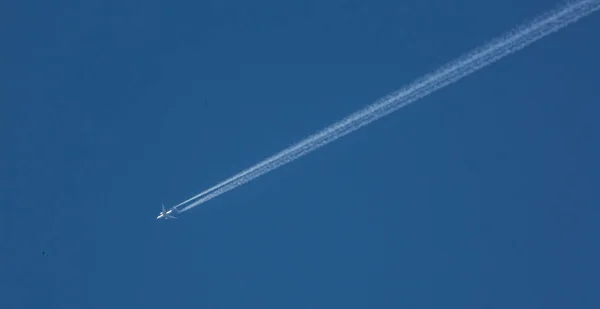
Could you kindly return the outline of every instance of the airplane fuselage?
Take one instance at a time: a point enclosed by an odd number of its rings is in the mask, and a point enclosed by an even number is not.
[[[168,214],[169,215],[173,212],[172,208],[171,210],[161,212],[157,218],[158,219],[164,218],[167,219],[169,218]]]
[[[176,217],[172,215],[174,208],[167,210],[165,209],[164,204],[160,206],[162,210],[157,218],[158,219],[164,218],[165,219],[176,219]]]

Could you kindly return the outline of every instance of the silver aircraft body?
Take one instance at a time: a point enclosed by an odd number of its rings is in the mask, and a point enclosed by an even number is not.
[[[162,206],[162,210],[157,218],[158,219],[162,219],[164,218],[165,220],[170,219],[177,219],[176,217],[172,215],[174,209],[172,209],[166,210],[163,204]]]

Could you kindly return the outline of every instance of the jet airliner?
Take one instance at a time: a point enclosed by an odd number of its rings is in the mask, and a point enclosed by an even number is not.
[[[157,218],[158,219],[164,218],[166,220],[170,218],[173,219],[178,219],[174,216],[170,214],[175,210],[173,209],[166,210],[163,204],[162,206],[162,210]]]

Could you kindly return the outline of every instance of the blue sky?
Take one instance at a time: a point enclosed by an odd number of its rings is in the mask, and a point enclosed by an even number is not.
[[[598,132],[600,49],[598,34],[600,18],[596,13],[406,108],[286,166],[181,215],[178,221],[156,221],[161,204],[175,205],[508,30],[559,4],[543,0],[461,1],[126,1],[5,1],[0,6],[1,67],[0,74],[0,290],[0,308],[468,308],[597,308],[600,249],[597,240],[600,173]]]

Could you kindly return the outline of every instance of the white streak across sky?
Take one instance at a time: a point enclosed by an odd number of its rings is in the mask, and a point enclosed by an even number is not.
[[[491,64],[500,59],[524,48],[538,40],[594,12],[600,8],[600,0],[581,0],[569,2],[557,9],[552,10],[517,28],[483,45],[400,89],[384,97],[379,100],[272,156],[237,174],[193,197],[173,207],[177,208],[189,202],[194,201],[178,212],[183,212],[212,199],[269,172],[295,160],[381,118],[394,112]]]

